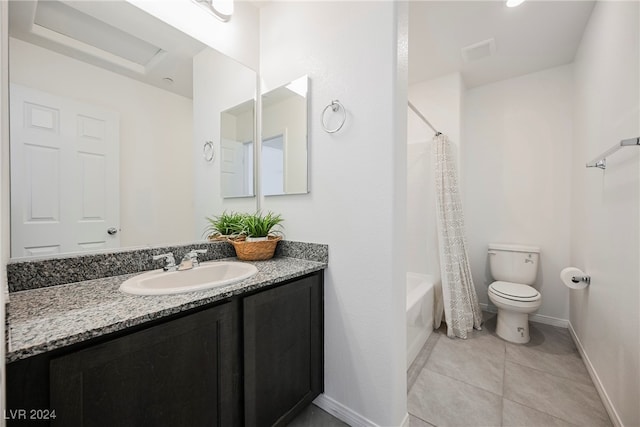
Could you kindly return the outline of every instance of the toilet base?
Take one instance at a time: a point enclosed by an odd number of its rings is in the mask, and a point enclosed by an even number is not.
[[[528,313],[523,313],[498,308],[497,325],[496,332],[499,337],[505,340],[513,343],[522,344],[528,343],[530,339],[528,319]]]

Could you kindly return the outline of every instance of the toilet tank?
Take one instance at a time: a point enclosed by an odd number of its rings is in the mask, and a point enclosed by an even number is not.
[[[531,285],[535,282],[537,276],[540,248],[532,246],[517,245],[511,244],[494,244],[489,244],[488,253],[491,273],[495,281],[503,281]]]

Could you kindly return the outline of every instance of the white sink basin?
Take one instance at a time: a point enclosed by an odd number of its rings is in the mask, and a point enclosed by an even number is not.
[[[253,276],[259,271],[255,266],[247,263],[220,261],[202,262],[199,267],[183,271],[167,272],[161,270],[155,270],[132,277],[121,284],[120,288],[122,292],[139,295],[156,295],[173,294],[207,289],[224,286],[238,282]]]

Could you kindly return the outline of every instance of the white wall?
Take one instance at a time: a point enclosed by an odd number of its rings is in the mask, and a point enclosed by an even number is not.
[[[224,54],[255,70],[258,70],[259,58],[259,11],[250,1],[235,1],[235,7],[234,14],[228,22],[223,22],[194,2],[186,0],[125,0],[128,2],[178,29]]]
[[[570,229],[572,110],[572,66],[562,66],[468,90],[465,97],[463,128],[464,144],[461,155],[463,175],[463,198],[472,272],[480,303],[488,303],[487,289],[492,280],[488,267],[487,246],[490,242],[515,243],[540,246],[541,250],[541,262],[535,287],[542,293],[542,304],[537,313],[538,319],[558,323],[555,319],[568,320],[568,290],[559,279],[560,270],[569,265]]]
[[[193,196],[191,147],[193,111],[191,99],[180,96],[11,37],[10,42],[10,73],[11,82],[102,107],[120,114],[120,207],[121,247],[192,241]]]
[[[223,199],[221,193],[220,150],[220,112],[228,109],[251,99],[255,99],[257,78],[254,71],[212,49],[205,49],[193,58],[194,77],[193,84],[194,92],[193,105],[194,109],[193,138],[191,154],[193,160],[194,198],[195,206],[191,222],[194,238],[200,238],[206,225],[205,218],[220,214],[223,210],[247,212],[253,212],[256,208],[256,197]],[[213,162],[205,162],[203,155],[203,145],[205,141],[214,141],[215,158]]]
[[[436,228],[436,214],[431,153],[431,142],[435,133],[412,111],[408,110],[407,196],[407,255],[408,271],[432,275],[436,278],[440,277],[439,253]],[[409,99],[437,130],[447,135],[456,146],[460,148],[462,103],[464,92],[464,86],[459,73],[454,73],[440,78],[418,83],[408,87]]]
[[[460,145],[462,125],[461,121],[462,105],[465,89],[460,73],[455,72],[439,78],[414,84],[409,87],[409,99],[437,130],[447,135],[452,142]],[[409,144],[424,142],[430,142],[434,136],[434,132],[418,118],[414,112],[410,111],[408,123],[408,140]]]
[[[639,31],[640,13],[639,2],[598,2],[593,11],[575,60],[575,99],[571,221],[571,263],[587,272],[593,278],[590,287],[581,291],[571,291],[570,303],[571,325],[585,352],[587,364],[593,368],[612,408],[614,421],[626,426],[640,426],[640,260],[640,151],[637,147],[625,148],[607,158],[607,171],[585,168],[584,164],[623,139],[640,136],[640,36]]]
[[[396,40],[406,38],[406,26],[395,24],[405,18],[406,5],[392,2],[275,2],[261,8],[261,76],[265,87],[274,88],[306,74],[310,77],[310,116],[309,125],[311,193],[302,195],[265,197],[262,208],[283,214],[286,239],[327,243],[330,249],[330,261],[325,277],[325,393],[317,402],[352,425],[400,426],[406,414],[406,360],[404,266],[405,253],[404,224],[406,216],[406,72],[406,51],[397,48]],[[348,110],[346,123],[341,131],[330,135],[320,128],[320,113],[334,99],[338,99]]]

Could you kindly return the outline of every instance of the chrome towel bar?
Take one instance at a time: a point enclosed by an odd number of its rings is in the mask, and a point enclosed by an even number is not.
[[[640,137],[636,138],[633,138],[621,140],[620,142],[612,147],[590,162],[586,163],[586,168],[595,167],[602,169],[606,169],[606,158],[623,147],[630,146],[640,146]]]

